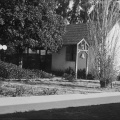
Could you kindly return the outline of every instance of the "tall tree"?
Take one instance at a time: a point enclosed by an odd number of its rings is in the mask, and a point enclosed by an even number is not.
[[[25,48],[28,47],[33,48],[37,47],[38,48],[43,47],[44,49],[48,49],[52,51],[52,52],[56,52],[57,50],[61,48],[62,44],[62,35],[64,34],[65,30],[65,25],[63,19],[60,15],[56,14],[55,8],[56,6],[56,4],[54,0],[11,0],[3,0],[5,1],[0,1],[0,41],[1,44],[7,44],[9,49],[11,45],[13,49],[14,47],[16,52],[17,51],[20,54],[22,54]]]
[[[116,70],[114,67],[115,55],[116,49],[115,51],[116,46],[116,39],[118,39],[118,38],[114,36],[116,35],[114,32],[110,38],[109,33],[117,21],[117,19],[118,21],[120,16],[119,9],[119,5],[117,2],[117,0],[101,0],[95,4],[95,6],[94,10],[90,16],[89,15],[89,20],[90,36],[89,36],[94,43],[92,47],[93,49],[93,53],[94,57],[93,66],[95,73],[95,74],[100,81],[101,85],[101,87],[104,87],[108,84],[106,83],[110,83],[115,79],[117,71]],[[112,45],[113,42],[111,41],[115,41],[115,43]],[[110,50],[110,49],[112,49],[111,53]],[[110,51],[110,55],[109,53]]]
[[[63,16],[63,18],[67,20],[70,24],[75,23],[86,23],[88,21],[88,17],[92,10],[93,5],[95,4],[94,0],[56,0],[58,4],[57,5],[56,9],[56,13]]]

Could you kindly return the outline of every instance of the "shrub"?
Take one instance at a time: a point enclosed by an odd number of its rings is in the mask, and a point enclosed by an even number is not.
[[[94,75],[93,75],[90,73],[88,73],[87,78],[89,80],[94,80],[95,79]]]
[[[64,70],[60,70],[62,69],[52,71],[52,73],[56,75],[57,76],[64,76],[66,74],[70,75],[75,76],[75,74],[74,70],[70,67]]]
[[[110,83],[109,79],[107,79],[103,81],[100,81],[101,88],[107,87]]]
[[[75,71],[70,67],[66,69],[65,72],[66,73],[70,75],[75,76]]]
[[[16,90],[14,95],[17,96],[22,96],[25,92],[25,88],[22,86],[16,86]]]
[[[71,83],[75,78],[75,71],[70,67],[65,70],[55,70],[51,72],[53,73],[57,76],[61,76],[67,80],[69,80]]]
[[[2,61],[0,61],[0,77],[6,78],[9,79],[29,79],[33,78],[31,79],[38,78],[48,78],[52,77],[52,74],[50,74],[40,70],[35,70],[23,69],[18,66],[11,63],[7,63]]]
[[[75,80],[75,76],[71,74],[64,73],[63,77],[67,80],[70,80],[68,81],[73,82]]]
[[[52,73],[57,76],[63,76],[63,75],[65,71],[60,69],[58,70],[53,70]]]
[[[32,69],[31,71],[37,76],[41,78],[52,78],[53,76],[53,75],[44,71],[36,69]]]
[[[73,82],[75,79],[75,74],[74,70],[70,67],[66,69],[64,74],[63,75],[63,76],[65,79],[71,81],[69,82]]]
[[[120,73],[117,77],[117,81],[120,81]]]
[[[22,96],[25,92],[25,88],[22,86],[17,86],[16,85],[15,90],[2,90],[0,93],[1,95],[6,96],[16,97],[17,96]]]
[[[78,78],[81,79],[86,79],[86,70],[84,69],[79,69],[77,73]]]
[[[44,90],[43,88],[42,95],[53,95],[57,94],[58,89],[56,88],[51,88],[53,89],[49,88],[45,88]]]
[[[83,79],[94,80],[95,79],[94,72],[92,69],[91,72],[87,74],[87,77],[86,74],[86,70],[84,69],[79,69],[77,75],[78,73],[78,77],[79,79]]]

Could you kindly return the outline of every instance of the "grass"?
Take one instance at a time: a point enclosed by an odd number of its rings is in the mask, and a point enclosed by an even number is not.
[[[73,107],[61,109],[54,109],[38,111],[23,112],[25,113],[20,112],[11,114],[0,115],[0,119],[4,118],[8,119],[12,119],[11,118],[16,120],[20,119],[21,120],[42,119],[70,119],[87,120],[119,120],[120,118],[120,103],[114,103],[112,104],[107,104],[99,105],[87,106],[77,107]]]
[[[12,96],[10,97],[25,96],[38,96],[49,95],[58,94],[56,95],[65,94],[87,94],[92,93],[109,92],[119,92],[120,90],[120,85],[116,86],[115,85],[112,89],[110,88],[104,88],[104,89],[99,87],[99,83],[81,82],[69,82],[65,81],[63,82],[62,80],[60,81],[55,80],[53,81],[49,79],[50,80],[45,80],[43,81],[39,79],[40,80],[28,81],[25,80],[21,81],[1,81],[0,93],[0,97],[7,97]]]

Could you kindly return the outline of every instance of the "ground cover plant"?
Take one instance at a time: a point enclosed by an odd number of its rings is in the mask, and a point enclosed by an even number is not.
[[[22,96],[20,97],[25,96],[37,96],[48,95],[52,95],[57,94],[58,89],[56,88],[45,88],[41,87],[27,86],[23,84],[22,85],[16,84],[12,85],[14,84],[7,83],[9,84],[4,84],[4,85],[0,87],[0,96],[3,97],[18,97]]]

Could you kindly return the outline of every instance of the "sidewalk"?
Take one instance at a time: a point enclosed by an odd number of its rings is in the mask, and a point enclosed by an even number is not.
[[[86,94],[77,94],[61,95],[57,95],[41,96],[23,97],[8,97],[0,98],[0,114],[4,114],[18,112],[22,112],[34,110],[44,110],[58,108],[65,108],[70,107],[83,106],[96,105],[101,104],[116,103],[120,103],[120,92],[106,92],[108,93],[104,93]]]

